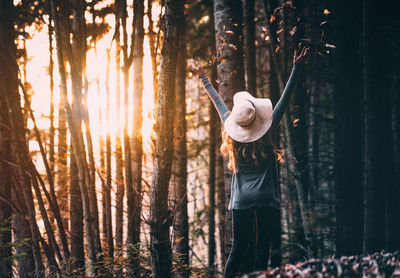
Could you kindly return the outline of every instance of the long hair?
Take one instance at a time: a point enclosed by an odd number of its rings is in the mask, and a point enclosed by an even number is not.
[[[281,156],[281,152],[274,144],[270,133],[268,132],[262,137],[254,142],[246,143],[241,143],[236,141],[232,139],[224,129],[222,132],[222,143],[220,149],[224,158],[228,159],[228,168],[236,173],[238,169],[238,163],[254,163],[255,166],[258,166],[264,163],[267,159],[269,155],[277,155],[279,161]]]

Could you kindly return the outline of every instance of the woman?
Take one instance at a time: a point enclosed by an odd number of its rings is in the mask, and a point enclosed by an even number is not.
[[[233,215],[233,242],[231,251],[225,267],[225,277],[234,277],[239,274],[240,265],[244,258],[253,233],[251,227],[255,217],[256,223],[256,254],[254,270],[263,270],[267,268],[271,239],[274,229],[275,218],[279,215],[280,205],[280,200],[277,165],[277,153],[273,139],[278,125],[288,104],[295,87],[301,69],[306,60],[309,48],[303,48],[299,54],[295,51],[293,61],[294,67],[280,99],[273,110],[270,99],[255,98],[245,91],[239,92],[234,95],[232,112],[230,112],[211,84],[198,63],[190,65],[194,73],[198,74],[202,81],[219,114],[224,126],[221,150],[223,154],[228,159],[228,166],[233,172],[229,209]]]

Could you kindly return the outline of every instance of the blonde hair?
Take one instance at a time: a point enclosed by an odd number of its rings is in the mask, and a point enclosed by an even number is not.
[[[276,155],[279,162],[282,156],[282,151],[276,148],[272,140],[270,133],[268,132],[261,138],[256,141],[248,143],[241,143],[236,141],[232,139],[224,129],[222,132],[222,142],[220,150],[225,159],[228,159],[228,168],[236,173],[238,170],[238,162],[253,162],[256,166],[260,165],[267,160],[268,155]]]

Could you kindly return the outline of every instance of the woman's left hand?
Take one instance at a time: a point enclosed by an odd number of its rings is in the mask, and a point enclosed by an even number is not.
[[[302,49],[298,51],[296,50],[294,51],[293,64],[307,64],[309,61],[309,53],[310,47],[303,47]]]
[[[188,65],[189,67],[195,74],[200,75],[205,72],[203,70],[203,69],[198,61],[192,60],[192,59],[188,61]]]

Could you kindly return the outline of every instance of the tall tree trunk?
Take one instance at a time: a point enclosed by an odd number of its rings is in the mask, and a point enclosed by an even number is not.
[[[133,71],[133,105],[134,109],[133,124],[132,147],[132,158],[130,171],[132,179],[127,187],[128,211],[128,230],[127,243],[137,247],[130,251],[131,258],[130,265],[132,273],[138,276],[141,275],[139,271],[140,267],[138,259],[139,255],[140,232],[141,218],[142,170],[142,159],[143,155],[141,130],[142,126],[142,105],[143,83],[143,55],[144,29],[143,25],[144,15],[144,1],[136,0],[134,2],[134,22],[133,20],[134,38],[132,47]]]
[[[180,24],[182,30],[178,35],[178,50],[176,76],[175,89],[174,130],[174,155],[172,167],[172,174],[171,181],[173,193],[174,205],[175,210],[173,227],[174,235],[174,248],[179,260],[178,268],[175,273],[175,277],[180,278],[185,278],[189,277],[189,235],[187,186],[187,157],[186,134],[186,92],[185,88],[186,66],[186,58],[185,27],[185,20],[182,16]]]
[[[54,79],[53,74],[54,68],[53,53],[52,55],[53,49],[53,38],[52,38],[54,30],[50,19],[48,27],[49,29],[48,33],[49,41],[49,67],[48,71],[50,79],[50,113],[49,118],[50,122],[49,141],[49,158],[48,158],[52,175],[54,180],[55,174],[55,138],[54,115]]]
[[[156,96],[158,89],[158,69],[157,71],[158,66],[157,55],[158,57],[157,49],[158,51],[159,38],[158,34],[154,32],[154,22],[152,18],[152,7],[155,0],[150,0],[148,1],[147,2],[147,15],[149,23],[148,36],[150,48],[150,50],[152,65],[153,81],[154,99],[157,99]]]
[[[72,107],[78,118],[79,127],[83,120],[85,123],[86,139],[89,161],[89,166],[86,160],[85,149],[85,145],[82,139],[82,146],[81,151],[86,174],[86,179],[90,210],[94,246],[96,254],[100,255],[102,252],[100,240],[97,199],[95,187],[94,168],[94,162],[91,136],[89,123],[86,106],[84,106],[82,97],[83,83],[82,82],[86,65],[86,53],[87,49],[86,42],[86,31],[84,14],[86,6],[84,0],[75,0],[73,7],[73,15],[72,32],[73,36],[72,45],[72,57],[69,57],[71,68],[72,94],[73,98]]]
[[[103,199],[105,210],[104,214],[105,216],[104,220],[105,224],[104,223],[107,245],[107,249],[109,257],[113,252],[113,240],[112,219],[111,198],[112,176],[112,164],[111,160],[112,154],[111,140],[110,129],[110,123],[108,122],[107,125],[108,127],[106,137],[106,179],[105,186],[103,194]],[[110,65],[110,50],[107,50],[107,64],[105,85],[106,89],[106,116],[107,122],[110,118],[110,104],[111,100],[110,95],[109,81]],[[117,225],[116,230],[119,229]]]
[[[166,0],[165,5],[164,25],[163,28],[164,38],[161,56],[160,72],[157,99],[156,127],[155,128],[157,139],[155,145],[153,169],[153,175],[151,184],[150,203],[150,244],[152,268],[152,277],[157,278],[169,278],[171,265],[169,234],[169,229],[171,222],[171,216],[168,210],[168,186],[171,174],[171,170],[173,150],[173,114],[174,104],[177,51],[175,45],[177,41],[180,25],[183,19],[183,1],[171,0]]]
[[[215,212],[216,204],[215,200],[216,182],[216,152],[217,150],[216,145],[217,137],[216,133],[218,128],[216,127],[219,123],[218,115],[216,111],[212,102],[210,100],[209,116],[210,114],[210,123],[209,146],[209,187],[208,210],[208,225],[209,223],[208,232],[208,267],[210,271],[210,277],[214,277],[215,272],[216,243],[215,238]]]
[[[0,257],[2,261],[0,264],[0,277],[12,277],[12,266],[13,260],[11,260],[12,253],[11,236],[11,218],[13,210],[11,206],[12,198],[11,199],[12,179],[12,174],[7,163],[12,161],[11,153],[10,152],[11,144],[10,140],[11,136],[8,128],[9,124],[7,109],[4,103],[0,102],[0,155],[1,159],[0,164],[0,177],[2,177],[0,181]],[[14,223],[16,222],[16,218],[21,216],[14,215]],[[0,75],[3,76],[4,72],[0,69]],[[17,234],[14,234],[14,241],[17,236]],[[0,80],[0,84],[2,84],[4,80]],[[0,91],[1,95],[5,92]],[[0,11],[0,18],[2,15]]]
[[[77,166],[76,159],[74,155],[73,147],[71,144],[70,167],[70,178],[69,182],[70,186],[70,190],[69,194],[70,198],[70,243],[71,255],[75,260],[73,267],[74,267],[74,273],[78,275],[82,274],[85,266],[84,240],[83,238],[84,234],[83,219],[83,210],[81,193],[79,185],[78,171]]]
[[[257,73],[256,64],[255,31],[255,0],[244,0],[244,14],[245,38],[244,42],[245,58],[246,82],[246,88],[253,96],[257,96]]]
[[[351,12],[359,9],[361,2],[355,1],[345,5],[337,3],[332,11],[337,15],[333,23],[335,30],[343,30],[334,37],[337,46],[335,72],[340,73],[335,81],[334,105],[335,129],[335,153],[334,172],[336,207],[336,244],[337,256],[362,253],[362,245],[363,223],[362,172],[361,147],[359,139],[361,135],[361,110],[362,98],[360,72],[361,67],[359,57],[360,41],[354,38],[360,34],[361,19],[360,14]],[[349,24],[355,28],[348,29]]]
[[[67,157],[68,153],[67,136],[67,129],[66,116],[64,106],[62,99],[60,99],[58,111],[58,122],[57,151],[57,164],[56,187],[56,193],[61,215],[63,220],[64,227],[67,231],[69,230],[68,219],[69,219],[68,212],[69,212],[68,197],[69,186],[68,181],[68,174]]]
[[[132,175],[131,146],[130,137],[128,132],[129,122],[129,71],[132,63],[128,61],[129,57],[128,48],[127,21],[127,13],[126,0],[122,0],[120,6],[120,11],[121,23],[123,31],[122,33],[123,39],[122,51],[123,55],[123,77],[124,107],[124,124],[123,133],[124,155],[125,183],[125,189],[127,193],[127,200],[128,212],[132,201],[129,198],[128,192],[132,189]],[[138,267],[133,266],[129,263],[127,269],[131,268],[128,272],[127,275],[134,274],[131,270],[132,268],[134,269],[138,270]],[[129,259],[136,262],[138,257],[130,253]],[[129,234],[129,228],[132,224],[128,214],[128,219],[127,223],[128,229],[127,233]],[[133,42],[135,42],[136,38],[133,33]],[[136,23],[133,23],[133,28],[135,28]],[[134,9],[134,17],[136,16],[136,12]],[[139,277],[138,271],[135,275]],[[130,243],[127,237],[127,243]]]
[[[364,128],[363,132],[364,137],[363,164],[363,184],[364,222],[363,245],[363,252],[365,253],[375,251],[374,240],[374,220],[373,216],[374,212],[374,183],[376,182],[374,179],[374,166],[375,160],[373,156],[374,154],[373,133],[373,125],[374,121],[373,116],[373,107],[376,103],[372,103],[371,89],[369,79],[372,78],[370,66],[370,59],[367,55],[371,54],[369,51],[370,43],[367,39],[366,35],[369,22],[367,22],[368,18],[367,5],[369,9],[370,3],[369,1],[363,1],[362,12],[362,40],[363,50],[362,57],[363,79],[363,116]]]
[[[221,0],[214,0],[214,16],[217,56],[220,62],[217,67],[219,83],[219,92],[223,100],[230,110],[233,104],[233,95],[237,92],[245,89],[244,70],[242,39],[242,8],[241,1],[237,0],[233,1]],[[227,213],[225,223],[225,256],[228,257],[232,244],[232,217],[231,213]],[[224,162],[225,184],[225,206],[228,207],[231,193],[231,181],[232,175]],[[226,31],[233,31],[233,36],[228,32]]]
[[[123,208],[124,188],[123,165],[121,131],[122,131],[121,126],[121,75],[121,41],[119,28],[116,32],[116,75],[116,102],[117,124],[117,131],[115,141],[115,146],[116,184],[116,210],[115,214],[116,222],[115,243],[117,248],[121,249],[123,241]],[[116,21],[119,22],[121,17],[120,8],[117,8],[116,17]]]
[[[35,265],[35,276],[40,277],[43,273],[44,269],[39,244],[40,235],[35,218],[35,211],[31,189],[31,183],[30,176],[24,171],[31,168],[28,167],[30,160],[29,155],[29,151],[26,140],[23,116],[18,89],[19,80],[18,79],[18,68],[16,60],[16,47],[14,42],[15,38],[13,19],[13,6],[12,1],[2,1],[0,5],[0,38],[2,42],[0,45],[0,88],[1,86],[0,101],[2,106],[6,107],[8,121],[6,125],[10,131],[10,136],[12,144],[10,146],[12,157],[11,162],[17,164],[18,174],[14,180],[14,189],[15,195],[22,193],[23,199],[26,206],[26,214],[29,225],[30,237],[32,240],[29,244],[31,248]],[[15,238],[23,240],[25,237],[18,237],[24,232],[29,233],[21,218],[22,230],[15,231],[18,226],[14,226]],[[21,266],[20,271],[32,270],[32,264],[29,258],[25,261],[21,261]]]
[[[390,30],[375,24],[375,10],[380,7],[376,2],[367,0],[369,1],[363,1],[362,18],[362,57],[360,57],[362,61],[363,91],[364,151],[363,155],[364,161],[363,183],[364,187],[364,230],[363,251],[370,253],[378,251],[388,247],[389,235],[389,212],[388,208],[389,204],[389,193],[390,185],[392,181],[390,177],[394,171],[392,167],[394,159],[391,154],[392,152],[387,151],[388,148],[380,149],[382,145],[387,146],[391,146],[390,118],[390,113],[387,108],[390,104],[390,72],[385,62],[387,55],[382,53],[390,53],[390,44],[385,44],[381,51],[377,52],[375,48],[383,40],[385,40],[387,35],[391,34]],[[389,20],[383,15],[380,19],[385,23]]]
[[[80,191],[81,191],[83,209],[84,215],[85,231],[91,267],[93,276],[96,274],[97,253],[101,253],[100,239],[94,237],[99,234],[93,230],[93,220],[91,214],[91,206],[96,199],[92,192],[89,199],[88,187],[90,187],[89,180],[89,176],[86,158],[86,153],[82,133],[80,128],[82,119],[81,99],[80,96],[82,88],[82,72],[80,66],[77,70],[75,63],[82,66],[82,60],[78,60],[79,54],[76,53],[78,61],[70,58],[71,67],[73,75],[73,86],[74,104],[72,109],[68,101],[67,91],[66,72],[64,62],[64,51],[72,57],[71,45],[67,43],[64,35],[70,35],[61,29],[61,23],[58,17],[59,14],[65,12],[64,7],[57,7],[55,0],[51,0],[51,5],[52,15],[54,20],[56,37],[58,62],[61,79],[61,91],[69,127],[71,134],[71,139],[75,158],[77,165]],[[75,50],[80,49],[77,44]]]

